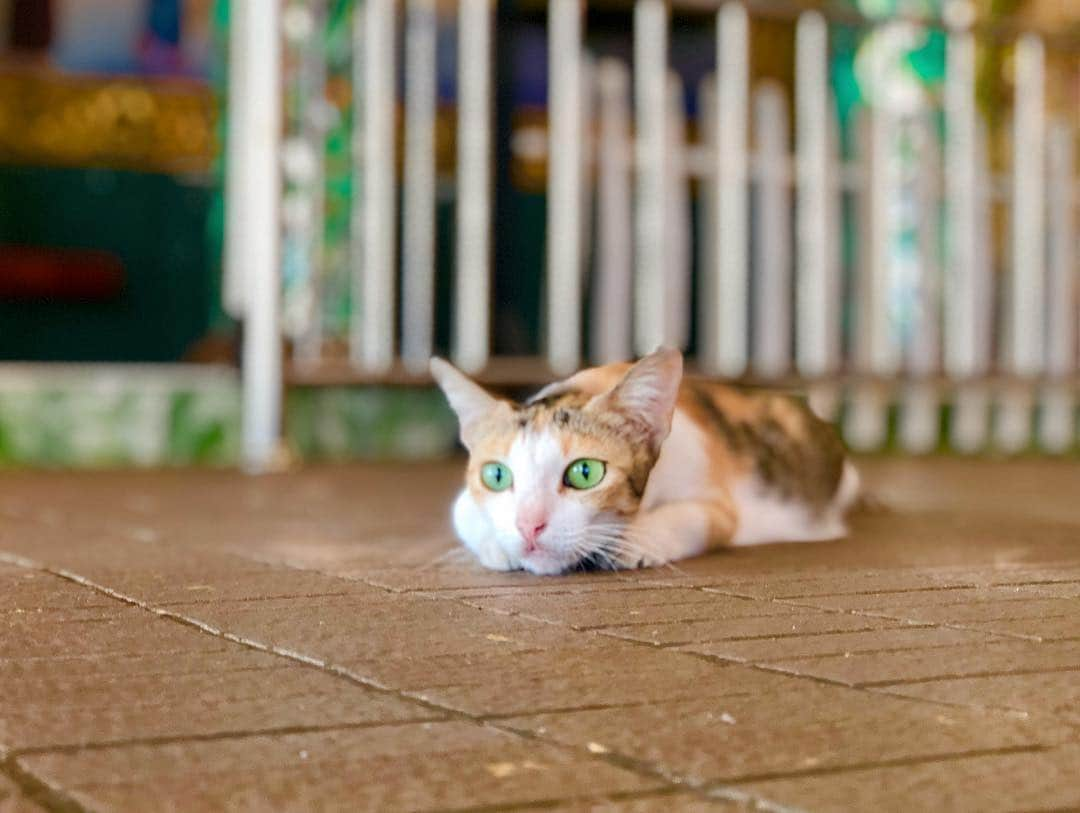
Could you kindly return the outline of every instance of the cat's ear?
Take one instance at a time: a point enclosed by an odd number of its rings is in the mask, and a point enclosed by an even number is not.
[[[477,430],[484,422],[492,419],[501,411],[510,409],[507,404],[493,396],[452,365],[441,358],[433,357],[429,364],[431,375],[445,395],[451,407],[458,417],[462,443],[469,449],[476,436]]]
[[[670,431],[673,414],[683,371],[683,356],[677,349],[661,347],[632,366],[617,385],[608,392],[594,399],[594,408],[609,409],[622,413],[645,432],[647,440],[654,450],[658,450]]]

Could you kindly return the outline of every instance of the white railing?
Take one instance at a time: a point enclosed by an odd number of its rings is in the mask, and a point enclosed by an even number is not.
[[[796,21],[793,145],[783,87],[750,81],[751,14],[737,1],[719,5],[715,18],[717,72],[698,87],[700,139],[688,144],[680,80],[668,68],[669,6],[662,0],[636,0],[633,17],[634,67],[605,58],[594,65],[584,48],[584,5],[576,0],[549,3],[548,223],[534,250],[546,239],[546,368],[552,375],[649,350],[662,342],[686,347],[696,315],[696,368],[706,374],[805,385],[818,411],[841,420],[848,443],[864,451],[887,443],[890,411],[896,410],[899,447],[917,453],[935,448],[1070,451],[1077,443],[1077,116],[1050,118],[1045,106],[1046,48],[1039,34],[1021,34],[1015,46],[1015,102],[1008,178],[990,172],[986,128],[975,103],[975,33],[961,12],[948,21],[943,148],[939,150],[930,101],[906,107],[875,103],[858,122],[855,157],[842,158],[828,73],[829,27],[820,12],[804,11]],[[356,117],[352,328],[348,334],[349,362],[359,378],[378,379],[399,367],[416,376],[434,349],[436,24],[434,0],[366,0],[355,15]],[[280,368],[272,202],[266,201],[275,139],[258,129],[274,111],[265,97],[267,76],[280,76],[279,57],[254,9],[262,0],[236,0],[227,288],[235,311],[246,315],[247,455],[253,468],[266,463],[276,437]],[[476,374],[490,365],[492,173],[493,4],[488,0],[459,0],[458,71],[455,269],[451,358]],[[395,146],[396,31],[404,27],[404,156],[399,220]],[[1006,214],[1008,237],[998,241],[991,226],[996,208]],[[854,261],[844,258],[844,228],[856,233]],[[899,144],[921,151],[915,164],[896,160]],[[939,437],[944,406],[952,408],[947,438]],[[900,232],[911,238],[906,254],[895,251]],[[401,245],[400,302],[396,253],[399,222]],[[296,362],[319,365],[318,353],[306,352]],[[699,299],[690,301],[695,256]],[[699,223],[692,229],[692,195],[696,194]]]

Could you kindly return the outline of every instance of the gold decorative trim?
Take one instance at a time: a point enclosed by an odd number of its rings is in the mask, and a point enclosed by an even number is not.
[[[102,167],[164,173],[208,173],[215,146],[215,107],[212,91],[204,84],[188,80],[74,76],[54,72],[0,71],[0,163],[74,167]]]

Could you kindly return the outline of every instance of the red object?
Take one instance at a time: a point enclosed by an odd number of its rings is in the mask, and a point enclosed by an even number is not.
[[[96,249],[63,249],[11,246],[0,246],[0,299],[27,301],[105,301],[117,298],[123,290],[125,277],[123,263],[116,255]]]

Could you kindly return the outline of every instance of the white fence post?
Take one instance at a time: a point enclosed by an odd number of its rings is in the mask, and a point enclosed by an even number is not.
[[[787,105],[782,86],[774,82],[764,82],[753,92],[754,129],[757,136],[755,158],[757,185],[757,204],[754,225],[755,270],[757,281],[753,338],[753,364],[756,374],[778,377],[790,372],[791,352],[791,238],[790,153]]]
[[[281,278],[279,264],[281,180],[280,159],[282,117],[280,86],[282,75],[280,5],[249,0],[234,0],[229,95],[231,107],[230,154],[233,164],[228,180],[229,228],[226,235],[227,279],[234,281],[234,305],[242,305],[244,314],[243,375],[243,463],[250,472],[265,471],[272,463],[281,429],[281,340],[279,312]]]
[[[905,389],[900,414],[899,439],[905,451],[920,453],[932,452],[939,440],[939,397],[936,385],[926,379],[939,372],[941,317],[939,241],[940,205],[939,174],[941,159],[936,130],[929,111],[922,111],[911,124],[913,143],[920,158],[914,169],[915,198],[918,208],[916,228],[918,247],[917,279],[913,281],[914,291],[914,310],[907,353],[907,368],[912,380]]]
[[[666,299],[663,339],[665,345],[683,349],[689,344],[692,276],[692,238],[690,193],[687,163],[686,120],[683,84],[678,74],[673,71],[668,74],[667,96],[668,116],[668,142],[666,166],[668,177],[666,186],[665,251],[667,266],[665,291]]]
[[[1034,376],[1044,371],[1045,331],[1045,234],[1044,211],[1045,177],[1044,47],[1041,39],[1033,34],[1025,34],[1017,43],[1015,61],[1015,97],[1013,131],[1013,179],[1011,209],[1012,265],[1006,300],[1008,318],[1005,369],[1020,377]],[[1026,381],[1009,384],[1002,395],[996,437],[999,447],[1006,452],[1018,452],[1032,443],[1032,391]]]
[[[570,373],[578,367],[581,357],[582,261],[582,183],[584,131],[582,117],[582,7],[579,0],[552,0],[549,4],[548,82],[549,96],[548,199],[547,235],[547,340],[549,365],[558,374]]]
[[[980,280],[979,245],[980,148],[975,95],[975,43],[968,18],[952,19],[947,44],[944,98],[945,118],[944,174],[947,233],[947,258],[944,294],[944,344],[943,367],[945,374],[962,379],[971,378],[985,371],[978,362],[980,354],[981,289],[989,280]],[[987,425],[987,396],[984,386],[973,383],[963,383],[953,391],[954,407],[950,428],[950,440],[953,447],[962,452],[974,452],[985,444]]]
[[[359,96],[356,108],[360,113],[360,122],[355,131],[355,203],[353,239],[359,242],[354,255],[353,298],[350,355],[353,363],[365,371],[380,373],[388,371],[393,363],[395,347],[395,255],[397,220],[395,181],[395,35],[395,3],[391,0],[368,0],[355,11],[355,46],[358,50],[354,90]]]
[[[663,327],[665,310],[664,272],[666,265],[664,249],[667,174],[666,165],[667,105],[666,101],[667,69],[668,11],[665,0],[636,0],[634,8],[634,78],[636,126],[635,141],[636,196],[635,205],[635,349],[640,355],[651,352],[664,341]]]
[[[631,116],[629,71],[621,61],[606,58],[598,65],[597,80],[599,123],[597,158],[597,237],[596,274],[591,323],[593,358],[598,363],[622,361],[631,357],[633,350],[631,327],[633,262],[632,253],[633,232]]]
[[[717,84],[718,88],[717,127],[717,174],[718,180],[716,317],[718,321],[718,340],[710,366],[726,376],[740,376],[746,371],[748,361],[749,283],[748,209],[749,199],[748,143],[749,91],[749,23],[746,9],[739,3],[732,2],[724,5],[717,15]]]
[[[405,130],[402,222],[402,358],[409,371],[420,372],[426,369],[434,344],[434,292],[436,257],[437,168],[436,162],[437,66],[437,15],[435,0],[409,0],[407,8],[405,42]]]
[[[797,204],[796,265],[797,285],[796,352],[799,372],[806,377],[818,377],[831,372],[836,360],[830,357],[828,335],[831,322],[839,316],[839,309],[829,299],[829,242],[837,237],[829,231],[828,213],[830,190],[828,138],[828,122],[833,113],[829,109],[827,46],[827,25],[821,13],[814,11],[800,14],[796,32],[796,172]]]
[[[1049,251],[1047,317],[1046,373],[1053,378],[1043,389],[1039,439],[1044,450],[1058,453],[1067,452],[1076,442],[1075,390],[1073,382],[1061,380],[1075,375],[1077,370],[1076,354],[1077,330],[1077,247],[1074,145],[1075,133],[1066,121],[1055,121],[1047,132],[1047,156]]]
[[[492,36],[494,7],[490,0],[460,0],[458,22],[458,125],[456,281],[452,356],[458,366],[469,372],[477,372],[487,364],[490,345],[490,323],[492,175]]]
[[[718,344],[717,313],[717,190],[716,162],[717,142],[717,91],[715,74],[710,74],[701,79],[697,92],[700,151],[708,158],[702,164],[699,175],[698,223],[698,286],[695,312],[698,319],[697,342],[699,362],[708,370],[715,369],[715,350]]]

